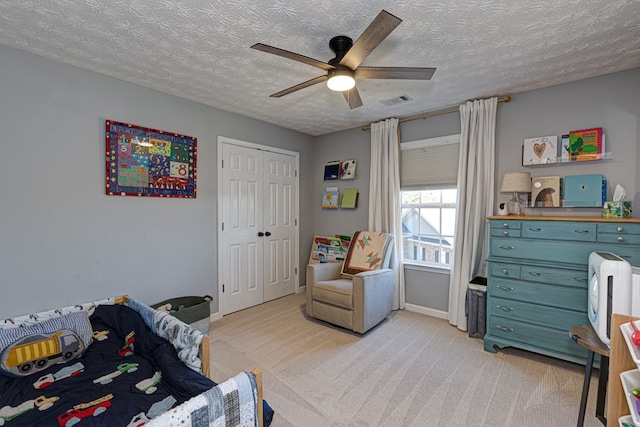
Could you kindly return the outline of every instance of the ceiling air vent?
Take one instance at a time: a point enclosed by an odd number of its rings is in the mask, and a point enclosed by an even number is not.
[[[388,107],[402,103],[411,101],[414,99],[406,95],[402,95],[397,97],[386,100],[384,100],[380,101],[380,103]]]

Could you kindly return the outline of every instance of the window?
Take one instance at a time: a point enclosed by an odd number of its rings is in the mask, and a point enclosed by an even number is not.
[[[453,257],[457,191],[456,187],[460,134],[442,137],[401,143],[401,198],[402,210],[403,254],[405,263],[451,268]]]
[[[402,192],[402,214],[403,248],[404,261],[409,263],[449,267],[452,257],[449,255],[453,252],[457,192],[455,188],[441,189],[411,190]]]

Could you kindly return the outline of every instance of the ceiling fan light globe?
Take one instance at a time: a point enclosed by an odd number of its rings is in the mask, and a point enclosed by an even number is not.
[[[346,91],[352,89],[355,85],[355,80],[352,71],[347,69],[339,69],[333,71],[329,73],[329,77],[327,83],[328,88],[334,91]]]

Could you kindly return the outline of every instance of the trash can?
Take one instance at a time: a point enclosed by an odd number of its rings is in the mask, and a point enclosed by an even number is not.
[[[472,279],[468,286],[466,311],[467,319],[467,327],[469,337],[478,338],[483,338],[486,332],[486,302],[487,282],[486,278],[477,276]]]
[[[174,298],[152,305],[152,308],[156,309],[167,304],[171,305],[168,311],[170,314],[204,334],[208,335],[210,323],[210,306],[211,296],[206,295],[204,296],[187,296]]]

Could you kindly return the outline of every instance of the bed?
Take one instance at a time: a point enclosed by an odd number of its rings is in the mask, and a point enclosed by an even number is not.
[[[182,425],[203,426],[269,426],[274,411],[262,397],[261,371],[242,372],[218,385],[209,378],[209,338],[165,312],[155,310],[131,297],[120,296],[0,321],[0,426],[23,426],[46,425],[65,427],[78,426],[145,426],[149,427]]]

